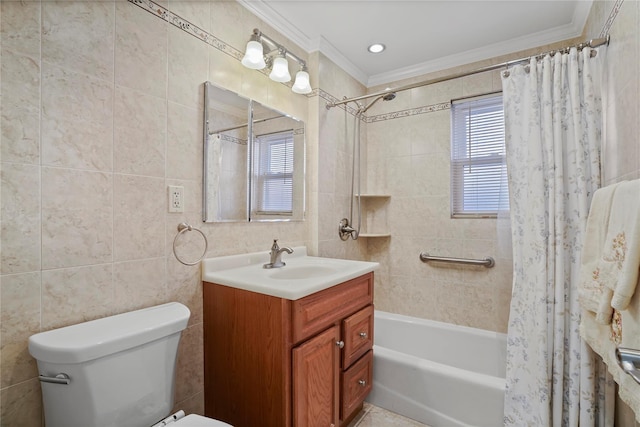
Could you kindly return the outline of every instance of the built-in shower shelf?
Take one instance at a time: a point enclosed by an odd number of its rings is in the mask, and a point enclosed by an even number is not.
[[[389,198],[392,196],[388,194],[361,194],[355,196],[364,199],[369,198],[373,199],[374,198]]]
[[[371,193],[364,193],[355,196],[361,199],[362,204],[364,221],[363,231],[358,235],[363,238],[386,238],[392,235],[386,230],[389,230],[387,218],[387,208],[390,201],[391,195],[387,194]]]

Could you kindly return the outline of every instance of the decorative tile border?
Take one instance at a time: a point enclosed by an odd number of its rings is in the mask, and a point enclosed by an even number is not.
[[[178,28],[199,39],[226,54],[240,61],[243,57],[244,53],[235,48],[183,18],[179,16],[162,6],[150,0],[128,0],[129,2],[158,17]]]
[[[248,140],[239,138],[224,134],[218,134],[220,135],[220,139],[223,141],[234,143],[240,145],[248,145]]]
[[[204,30],[192,23],[151,0],[127,0],[131,3],[189,34],[239,61],[243,59],[244,53]],[[367,123],[371,123],[376,122],[438,111],[450,108],[450,103],[442,103],[374,116],[363,116],[362,120]],[[327,92],[319,88],[315,88],[311,93],[304,96],[311,97],[317,96],[329,103],[341,101]],[[352,115],[356,115],[357,109],[349,105],[342,104],[336,107],[346,111]],[[268,71],[266,68],[259,71],[268,76]],[[293,82],[282,83],[290,88]],[[619,0],[616,4],[620,3],[624,0]],[[233,138],[225,135],[223,137]]]
[[[446,102],[409,109],[372,116],[363,116],[362,120],[366,123],[371,123],[406,117],[451,109],[451,102]],[[341,100],[326,92],[321,89],[317,89],[317,95],[328,103],[333,103]],[[342,104],[335,107],[346,111],[355,117],[357,110],[349,105]],[[316,91],[314,89],[314,95],[316,95]]]
[[[237,49],[211,34],[192,23],[151,0],[127,0],[131,3],[156,16],[162,19],[168,23],[184,31],[190,35],[197,38],[224,53],[232,57],[240,62],[244,56],[244,52]],[[266,68],[261,70],[255,70],[267,76],[270,71]],[[294,82],[281,83],[291,88]]]
[[[313,94],[318,96],[329,104],[341,101],[341,100],[337,98],[325,91],[321,89],[317,89],[317,93],[315,89]],[[355,116],[357,110],[349,105],[347,104],[341,104],[332,108],[339,108],[346,111],[350,114]]]
[[[404,110],[388,113],[373,116],[369,116],[364,119],[366,123],[371,123],[388,120],[435,112],[445,110],[451,109],[451,102],[445,102],[443,103],[435,104],[421,107]]]
[[[599,37],[604,37],[609,33],[612,26],[620,10],[624,0],[617,0],[612,9],[607,20],[604,25],[600,33]]]
[[[247,145],[249,140],[236,137],[222,133],[219,133],[220,138],[218,138],[222,141],[230,142],[235,144],[242,145]],[[304,135],[305,133],[304,128],[298,128],[293,130],[293,135]]]

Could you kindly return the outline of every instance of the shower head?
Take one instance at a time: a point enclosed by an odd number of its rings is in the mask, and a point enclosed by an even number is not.
[[[360,109],[359,113],[362,114],[375,104],[378,100],[382,99],[385,101],[389,101],[395,99],[396,95],[396,93],[394,92],[390,92],[385,94],[381,95],[374,99],[370,104],[365,107]]]

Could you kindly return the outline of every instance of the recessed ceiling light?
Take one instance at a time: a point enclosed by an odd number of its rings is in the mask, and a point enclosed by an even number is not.
[[[374,43],[368,47],[368,51],[372,53],[379,53],[385,50],[385,45],[380,43]]]

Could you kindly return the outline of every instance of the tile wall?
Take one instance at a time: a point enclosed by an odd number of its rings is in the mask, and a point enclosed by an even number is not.
[[[238,57],[255,26],[290,46],[237,2],[161,2],[150,10],[161,11],[165,19],[144,9],[151,2],[102,1],[41,2],[37,1],[4,1],[0,4],[1,70],[1,186],[0,383],[0,426],[40,426],[42,421],[40,389],[35,362],[27,352],[27,338],[33,333],[170,301],[179,301],[191,308],[192,316],[180,346],[176,390],[176,407],[201,414],[203,405],[202,307],[200,269],[179,264],[171,251],[178,224],[184,220],[204,231],[209,241],[208,257],[269,249],[273,237],[290,246],[311,244],[311,221],[284,224],[201,224],[203,83],[207,80],[296,116],[307,117],[309,100],[283,85],[271,82],[264,74],[241,67]],[[203,247],[198,233],[186,233],[178,241],[182,258],[196,259]],[[185,213],[168,214],[167,185],[182,185],[185,190]],[[171,12],[220,39],[204,40],[173,24]]]

